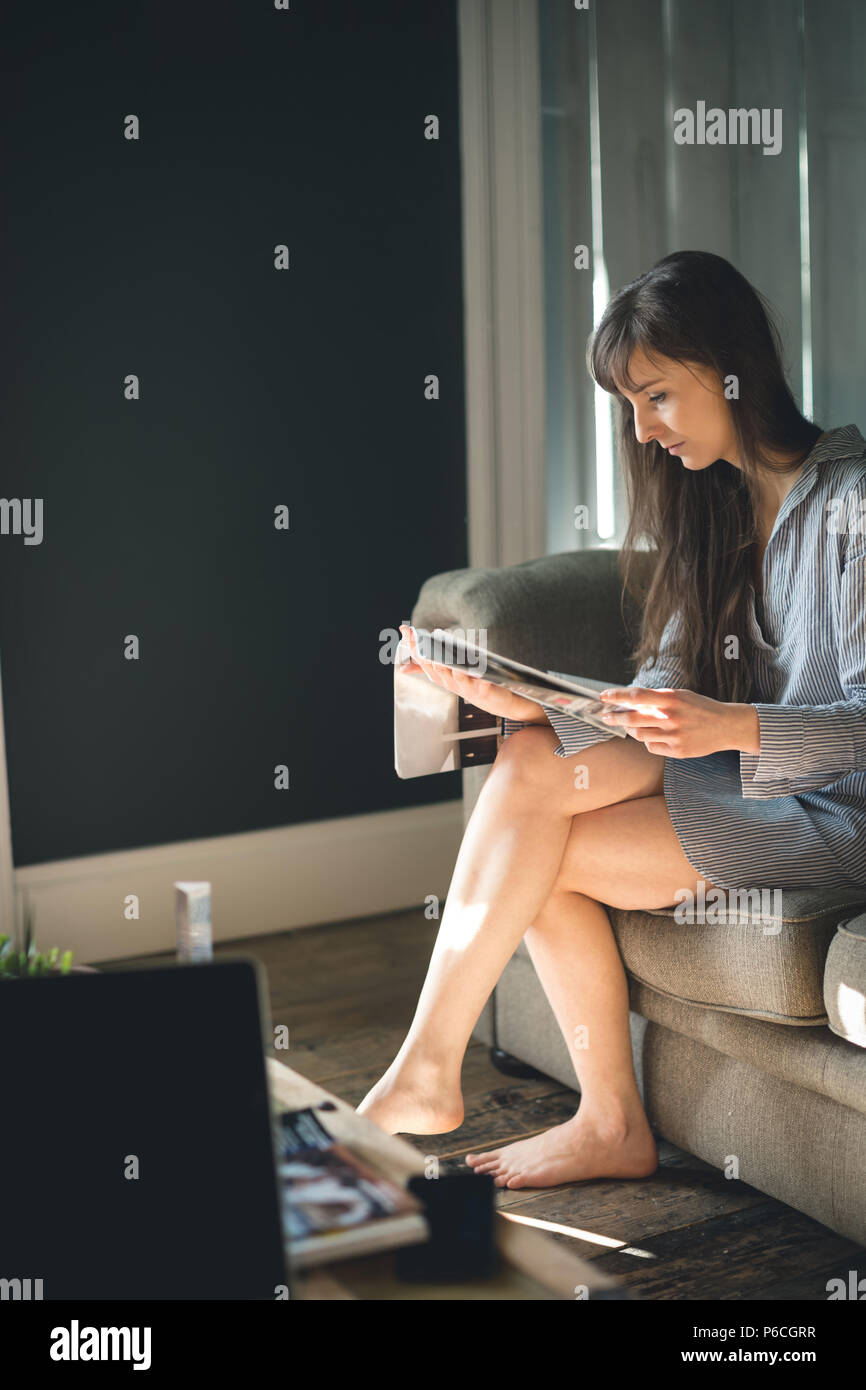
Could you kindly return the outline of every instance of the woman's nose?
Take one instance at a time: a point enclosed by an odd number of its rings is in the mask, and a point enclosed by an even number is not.
[[[644,444],[649,443],[654,436],[642,412],[635,408],[634,415],[635,432],[638,443]]]

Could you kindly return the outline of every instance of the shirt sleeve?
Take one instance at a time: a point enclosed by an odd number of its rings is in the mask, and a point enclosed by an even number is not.
[[[632,685],[652,689],[685,689],[685,679],[682,662],[678,652],[678,644],[682,636],[682,616],[678,609],[668,621],[662,634],[656,663],[651,667],[646,661],[634,676]]]
[[[603,731],[561,711],[543,708],[548,720],[561,741],[554,750],[555,755],[561,758],[569,757],[587,747],[618,737],[613,732]],[[503,716],[502,723],[502,735],[506,738],[521,728],[533,726],[532,721],[518,721]],[[560,675],[566,673],[554,673]]]
[[[651,668],[647,662],[643,664],[632,680],[632,685],[650,689],[683,688],[684,682],[681,664],[674,648],[681,631],[681,618],[678,610],[668,622],[662,635],[656,664]],[[544,712],[560,741],[554,752],[556,756],[563,758],[572,756],[583,749],[618,736],[612,732],[602,731],[560,711],[545,708]],[[519,729],[532,726],[532,721],[520,721],[502,717],[502,733],[504,739]],[[554,674],[568,677],[568,673],[554,672]],[[579,676],[570,677],[579,680]]]
[[[755,703],[760,725],[760,753],[740,752],[740,771],[743,796],[761,799],[798,794],[833,783],[855,771],[866,771],[866,540],[857,533],[855,547],[852,538],[841,579],[838,621],[839,645],[839,682],[846,698],[827,705],[808,706]]]

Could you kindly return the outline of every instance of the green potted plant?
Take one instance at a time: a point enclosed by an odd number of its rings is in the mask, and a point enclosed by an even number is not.
[[[17,945],[7,933],[0,934],[0,980],[31,978],[50,975],[76,973],[96,973],[91,966],[72,966],[72,950],[66,950],[61,954],[59,948],[54,947],[46,954],[37,949],[33,928],[33,910],[27,899],[24,908],[24,928]]]

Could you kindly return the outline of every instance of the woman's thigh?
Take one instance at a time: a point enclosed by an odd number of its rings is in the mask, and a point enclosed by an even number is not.
[[[553,754],[560,740],[549,725],[527,727],[512,734],[500,748],[496,762],[507,764],[515,775],[526,783],[525,795],[536,794],[547,808],[554,807],[571,816],[627,799],[656,795],[662,793],[665,757],[648,751],[644,743],[632,737],[608,739],[588,747],[564,759]]]
[[[674,905],[682,890],[697,893],[700,878],[681,848],[663,795],[652,795],[607,805],[575,816],[554,889],[576,891],[607,905],[624,909],[660,908]],[[715,885],[703,880],[707,892]]]

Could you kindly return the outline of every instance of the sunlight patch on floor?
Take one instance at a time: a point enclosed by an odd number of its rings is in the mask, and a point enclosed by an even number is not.
[[[575,1227],[567,1226],[560,1223],[529,1217],[505,1211],[499,1213],[507,1220],[549,1232],[583,1240],[593,1244],[605,1246],[624,1254],[629,1254],[639,1258],[651,1259],[656,1257],[651,1252],[628,1246],[623,1242]]]

